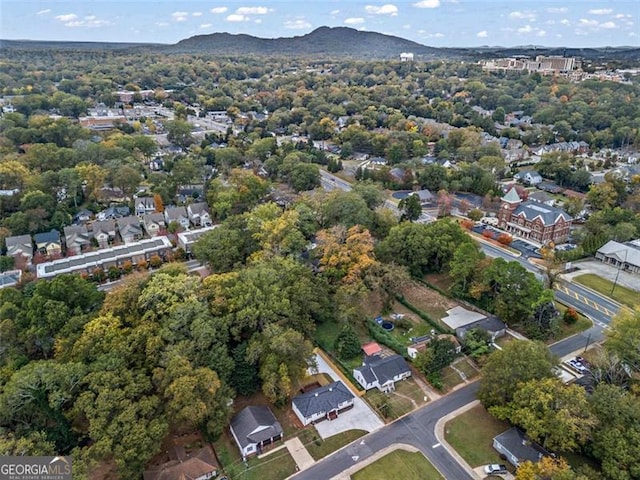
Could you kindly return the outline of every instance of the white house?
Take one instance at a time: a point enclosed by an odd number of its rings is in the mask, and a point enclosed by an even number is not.
[[[268,407],[264,406],[248,406],[233,417],[230,423],[230,430],[239,448],[243,458],[253,455],[261,453],[264,449],[282,438],[283,432],[281,425]]]
[[[187,206],[187,210],[188,216],[190,220],[193,225],[206,227],[207,226],[211,226],[212,222],[208,206],[206,202],[200,202],[198,203],[194,203]]]
[[[292,399],[292,409],[304,426],[327,419],[332,420],[338,417],[340,413],[352,407],[354,403],[354,395],[342,382],[338,381],[315,389],[297,396]]]
[[[135,199],[135,214],[139,216],[156,212],[156,207],[155,203],[154,198],[150,197],[139,197]]]
[[[164,212],[165,218],[167,225],[175,221],[183,230],[188,230],[190,226],[190,222],[186,207],[182,206],[176,207],[167,207]]]
[[[543,180],[542,176],[536,171],[528,170],[518,172],[514,175],[514,179],[521,181],[526,184],[531,185],[536,185],[542,182]]]
[[[411,376],[411,371],[409,366],[401,355],[394,355],[386,357],[381,357],[377,356],[368,356],[364,358],[363,365],[353,370],[353,376],[362,386],[366,391],[377,387],[380,391],[387,392],[395,390],[395,382],[406,379]]]

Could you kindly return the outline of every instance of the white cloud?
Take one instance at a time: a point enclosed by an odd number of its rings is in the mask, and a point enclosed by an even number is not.
[[[534,30],[532,26],[531,25],[527,25],[523,27],[517,29],[517,32],[523,34],[532,33]]]
[[[226,21],[231,22],[239,22],[248,21],[249,19],[247,16],[239,14],[231,14],[226,17]]]
[[[203,13],[201,12],[193,12],[190,14],[194,17],[199,17],[203,15]]]
[[[536,16],[535,12],[527,11],[513,11],[509,13],[509,18],[518,20],[522,20],[535,21],[536,17]]]
[[[402,28],[407,30],[411,29],[411,25],[409,24],[404,24],[402,27]]]
[[[65,27],[76,28],[82,27],[87,28],[98,28],[112,25],[111,21],[97,19],[95,16],[87,16],[82,20],[75,20],[67,22],[64,25]]]
[[[616,28],[616,24],[612,21],[607,21],[609,22],[606,22],[599,24],[599,28],[609,29],[613,29]]]
[[[429,9],[438,8],[440,5],[440,0],[423,0],[413,4],[414,7],[419,8],[431,8]]]
[[[227,7],[215,7],[210,9],[210,12],[214,14],[220,14],[225,13],[229,10],[228,9]]]
[[[294,20],[289,20],[284,23],[284,27],[288,29],[307,29],[312,27],[311,23],[310,23],[304,19],[298,19]]]
[[[546,31],[544,30],[539,30],[536,35],[539,37],[543,37],[546,36]]]
[[[598,26],[598,21],[596,20],[592,20],[581,18],[579,21],[579,25],[584,27],[597,28]]]
[[[487,38],[488,36],[488,32],[485,30],[478,32],[477,35],[478,38]]]
[[[51,9],[43,9],[45,10],[41,10],[36,13],[38,15],[43,15],[51,12]]]
[[[336,9],[334,10],[333,10],[329,13],[332,15],[336,15],[340,13],[340,10]]]
[[[391,4],[386,4],[381,6],[365,5],[365,11],[370,14],[389,15],[396,16],[398,13],[398,6]]]
[[[189,15],[188,12],[180,11],[176,11],[171,14],[171,16],[174,20],[178,22],[182,22],[186,20],[187,16]]]
[[[60,21],[63,22],[68,22],[76,20],[79,17],[75,14],[71,13],[72,14],[65,14],[56,16],[55,19]]]
[[[243,15],[264,15],[268,13],[268,9],[269,8],[260,6],[258,7],[240,7],[236,10],[236,14]]]
[[[169,26],[169,23],[165,22],[157,22],[154,24],[158,27],[164,27]]]
[[[567,7],[550,7],[545,10],[549,13],[556,14],[569,12]]]
[[[262,23],[262,19],[255,19],[254,22],[256,24],[260,24]]]
[[[205,23],[207,24],[202,24],[200,25],[200,29],[207,29],[211,27],[213,25],[210,23]]]
[[[613,11],[612,9],[602,8],[598,9],[592,9],[588,10],[588,13],[592,15],[607,15],[612,13]]]
[[[85,16],[84,19],[90,21],[95,20],[96,18],[96,16],[92,15],[88,16]]]
[[[570,25],[570,21],[567,19],[561,19],[559,23],[566,26]]]
[[[365,22],[365,19],[361,17],[351,17],[344,20],[344,23],[348,25],[356,25],[361,24]]]

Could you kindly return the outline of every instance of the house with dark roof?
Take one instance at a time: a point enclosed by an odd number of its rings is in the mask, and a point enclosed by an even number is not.
[[[94,216],[92,211],[86,209],[82,209],[74,215],[72,222],[75,224],[84,224],[91,220]]]
[[[110,207],[102,211],[97,214],[97,220],[102,221],[110,219],[115,219],[130,215],[130,211],[129,207],[125,206],[117,206],[113,207]]]
[[[569,234],[572,218],[562,209],[530,201],[523,201],[514,187],[509,190],[501,200],[501,205],[497,215],[499,228],[520,237],[530,239],[542,244],[552,242],[557,244],[565,242]]]
[[[118,218],[116,221],[119,233],[122,239],[125,244],[135,242],[143,237],[143,230],[139,218],[135,216],[128,216],[126,217]]]
[[[74,225],[70,226],[65,226],[63,230],[65,239],[65,243],[67,254],[72,254],[76,255],[88,250],[91,245],[91,236],[85,225]]]
[[[315,389],[297,396],[292,399],[292,409],[304,426],[327,419],[332,420],[338,417],[339,414],[353,407],[354,401],[354,395],[342,382],[338,381]]]
[[[436,200],[435,195],[427,189],[411,192],[411,195],[415,195],[419,198],[420,202],[423,207],[427,206],[431,206],[435,204]]]
[[[60,234],[57,230],[53,229],[49,232],[39,233],[34,235],[34,239],[36,246],[37,251],[45,255],[57,255],[61,254],[61,245]]]
[[[158,235],[160,231],[166,227],[165,216],[161,213],[151,213],[142,215],[142,221],[144,228],[146,232],[149,237],[154,237]]]
[[[283,431],[279,422],[269,408],[265,406],[248,406],[233,417],[230,423],[230,430],[239,448],[243,458],[260,453],[275,442],[282,439],[283,435]]]
[[[528,185],[536,185],[542,182],[543,180],[542,176],[538,172],[534,170],[524,170],[515,174],[513,178],[524,183]]]
[[[401,355],[395,355],[384,357],[375,355],[365,357],[362,366],[353,370],[353,376],[366,391],[376,387],[383,392],[395,391],[395,382],[406,379],[411,376],[411,371],[409,366]]]
[[[31,235],[20,235],[18,236],[13,236],[5,238],[5,242],[7,250],[7,256],[16,257],[23,257],[30,261],[33,256],[33,245]]]
[[[460,306],[457,306],[447,311],[447,316],[442,318],[442,322],[450,329],[454,332],[459,339],[463,339],[465,335],[469,330],[476,329],[480,329],[485,331],[490,334],[493,339],[503,336],[506,332],[507,325],[495,316],[468,310]]]
[[[91,225],[93,238],[95,239],[98,244],[99,248],[104,248],[108,247],[111,242],[115,239],[116,233],[116,225],[114,219],[110,219],[102,221],[96,221]]]
[[[0,272],[0,289],[7,287],[12,287],[16,285],[21,281],[22,271],[18,269],[19,270],[9,270],[4,272]]]
[[[176,207],[169,207],[165,208],[164,214],[167,225],[175,221],[183,230],[188,230],[190,226],[190,222],[186,207],[182,206],[178,206]]]
[[[544,448],[528,439],[524,432],[515,426],[493,438],[493,447],[510,463],[517,468],[522,463],[527,460],[536,463],[544,456],[551,455]]]

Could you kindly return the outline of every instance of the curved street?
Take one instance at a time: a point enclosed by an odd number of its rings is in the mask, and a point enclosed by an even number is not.
[[[330,479],[368,458],[377,452],[396,443],[402,443],[412,445],[421,451],[446,479],[465,480],[474,479],[453,457],[439,442],[435,433],[436,424],[439,419],[475,400],[476,392],[479,386],[478,382],[474,382],[403,417],[388,425],[357,440],[327,457],[319,461],[311,467],[291,477],[297,480],[307,480]]]

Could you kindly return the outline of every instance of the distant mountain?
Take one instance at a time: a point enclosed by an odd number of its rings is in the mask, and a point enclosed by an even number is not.
[[[253,54],[257,55],[344,56],[362,58],[380,58],[399,57],[400,52],[410,52],[423,57],[438,57],[447,56],[447,50],[425,46],[412,41],[389,35],[373,32],[360,31],[346,27],[321,27],[303,36],[266,39],[243,34],[235,35],[224,33],[216,33],[191,37],[163,49],[172,52],[224,54],[223,55]]]
[[[267,39],[244,34],[215,33],[190,37],[173,45],[128,43],[36,41],[22,40],[0,40],[0,49],[39,50],[45,49],[58,50],[114,50],[138,52],[143,51],[170,53],[207,53],[215,55],[243,55],[327,57],[331,58],[346,57],[368,59],[398,58],[401,52],[413,52],[416,59],[425,60],[438,58],[475,59],[515,56],[557,55],[574,56],[593,61],[605,60],[640,61],[640,47],[565,48],[529,45],[512,47],[488,46],[465,48],[438,48],[426,46],[403,38],[374,32],[361,31],[346,27],[321,27],[309,33],[301,36]]]

